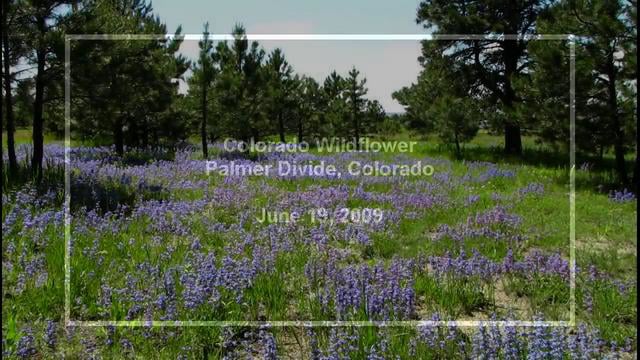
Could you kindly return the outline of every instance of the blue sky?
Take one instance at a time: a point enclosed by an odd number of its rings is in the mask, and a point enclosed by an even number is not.
[[[323,0],[235,0],[231,1],[199,0],[180,1],[172,0],[155,0],[152,6],[171,29],[181,24],[187,33],[197,33],[201,31],[203,22],[209,21],[215,31],[228,32],[235,23],[242,22],[250,32],[261,32],[266,27],[280,27],[282,33],[295,32],[299,29],[292,28],[287,31],[287,24],[306,24],[313,27],[314,32],[321,33],[413,33],[421,29],[414,23],[418,1],[406,0],[395,1],[365,0]]]
[[[425,32],[414,22],[419,1],[342,0],[309,1],[299,0],[245,0],[225,1],[199,0],[183,1],[157,0],[152,2],[154,10],[167,25],[171,33],[181,24],[185,33],[194,34],[201,33],[203,24],[208,21],[211,33],[229,33],[235,23],[243,23],[248,33],[271,34],[304,33],[327,34],[357,33],[362,34],[413,34]],[[379,100],[388,112],[402,112],[402,107],[391,98],[391,93],[415,80],[420,69],[417,59],[420,52],[420,44],[415,41],[260,41],[268,51],[276,47],[282,48],[289,61],[297,72],[322,80],[334,69],[343,74],[355,65],[367,79],[370,98]],[[197,53],[197,41],[185,41],[181,50],[190,57]]]

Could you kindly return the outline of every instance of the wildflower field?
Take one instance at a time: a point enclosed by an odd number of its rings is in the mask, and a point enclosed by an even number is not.
[[[2,359],[267,359],[315,360],[514,359],[637,359],[637,211],[640,177],[637,131],[637,0],[412,1],[332,1],[4,0],[0,12],[0,122],[2,129]]]
[[[109,148],[75,147],[70,150],[69,244],[65,244],[64,173],[64,147],[52,144],[45,147],[45,188],[22,184],[2,194],[3,358],[321,359],[431,359],[460,358],[508,359],[629,358],[636,357],[636,197],[629,192],[597,193],[585,185],[596,171],[585,165],[576,169],[575,218],[575,326],[544,326],[546,321],[572,322],[569,168],[451,160],[433,153],[428,144],[420,142],[413,153],[376,153],[372,152],[239,154],[226,152],[220,144],[210,145],[210,160],[217,164],[264,165],[282,162],[334,164],[341,176],[224,176],[206,171],[207,163],[195,149],[134,151],[117,158]],[[346,169],[353,160],[363,164],[431,164],[432,176],[351,176]],[[65,325],[65,245],[69,245],[68,316],[71,323]],[[263,211],[299,215],[296,221],[260,217]],[[25,160],[26,148],[18,153]]]

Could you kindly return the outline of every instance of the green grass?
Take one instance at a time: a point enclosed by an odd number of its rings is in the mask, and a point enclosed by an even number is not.
[[[17,145],[28,144],[32,144],[32,132],[31,128],[17,128],[14,134],[15,144]],[[46,144],[55,143],[64,143],[64,137],[59,137],[53,134],[49,133],[45,133],[44,140]],[[3,148],[6,148],[7,140],[7,136],[6,131],[2,131],[2,140]]]
[[[416,218],[402,218],[388,226],[394,231],[373,233],[371,246],[355,244],[339,239],[330,239],[334,248],[348,252],[344,263],[388,263],[395,258],[416,258],[475,250],[491,259],[500,261],[511,247],[519,260],[533,251],[557,252],[566,260],[570,253],[568,158],[561,156],[525,137],[525,158],[501,161],[500,168],[516,171],[513,178],[498,178],[446,190],[447,206],[415,210]],[[214,203],[189,218],[188,225],[192,232],[188,237],[162,234],[155,240],[148,218],[134,221],[121,231],[100,236],[96,250],[104,259],[98,264],[93,256],[83,256],[82,249],[91,248],[97,236],[91,233],[74,237],[74,251],[71,260],[71,316],[85,320],[100,319],[106,310],[113,319],[124,320],[133,301],[123,298],[105,309],[99,304],[103,279],[110,279],[117,288],[131,286],[121,274],[137,271],[136,264],[164,267],[181,263],[188,255],[195,239],[199,239],[202,248],[216,254],[216,264],[220,265],[228,247],[241,243],[246,235],[256,235],[266,227],[247,221],[241,228],[229,233],[211,231],[208,225],[219,222],[227,226],[234,225],[243,214],[253,214],[294,192],[338,186],[336,182],[308,178],[287,180],[253,177],[246,180],[248,189],[262,189],[251,194],[251,202],[226,206]],[[506,317],[514,314],[526,319],[539,314],[550,320],[569,320],[569,287],[565,281],[553,276],[515,276],[488,282],[479,278],[438,277],[424,269],[416,274],[414,287],[419,304],[418,315],[427,317],[436,312],[446,319],[486,319],[494,315]],[[189,313],[190,320],[322,320],[334,318],[336,313],[323,307],[317,296],[321,284],[310,284],[304,273],[307,262],[314,256],[322,256],[303,243],[310,234],[292,232],[292,249],[277,256],[270,271],[260,274],[245,291],[241,304],[235,301],[236,294],[223,292],[214,304],[206,304]],[[637,241],[636,202],[615,204],[593,184],[611,179],[609,172],[596,168],[590,172],[576,170],[576,262],[583,271],[591,265],[621,281],[636,280]],[[62,315],[64,287],[64,246],[61,227],[49,226],[41,236],[49,240],[46,249],[41,249],[31,233],[9,235],[15,247],[30,254],[45,254],[48,279],[42,287],[36,287],[31,279],[23,293],[5,292],[3,329],[9,333],[6,338],[10,347],[17,343],[20,324],[31,323],[36,330],[44,327],[43,319],[59,320]],[[635,337],[637,314],[635,293],[621,293],[613,281],[591,281],[582,270],[576,282],[577,320],[597,328],[605,339],[622,343],[626,337]],[[215,327],[194,329],[145,329],[156,336],[147,337],[130,329],[118,329],[113,336],[101,328],[89,336],[102,343],[109,337],[117,344],[122,339],[136,340],[136,353],[175,358],[185,344],[190,344],[197,358],[218,358],[225,350],[220,346],[221,330]],[[466,239],[462,244],[448,238],[435,241],[431,238],[440,225],[458,226],[474,215],[497,205],[508,207],[509,212],[521,216],[523,221],[516,228],[499,228],[505,233],[522,235],[522,242],[507,243],[483,237]],[[416,153],[408,154],[412,159],[444,158],[452,161],[436,169],[455,178],[465,175],[471,161],[495,161],[499,156],[502,138],[482,133],[465,148],[463,159],[455,159],[449,149],[429,139],[420,139]],[[141,199],[200,199],[204,193],[225,185],[221,176],[198,177],[208,180],[207,188],[156,194],[107,183],[123,194],[119,202],[135,202]],[[359,329],[359,344],[351,356],[364,359],[366,350],[379,343],[379,334],[370,328]],[[459,333],[441,349],[418,346],[426,358],[445,358],[456,350],[457,340],[468,339],[467,333]],[[393,329],[390,346],[403,358],[410,358],[407,349],[412,329]],[[342,204],[349,208],[379,208],[392,213],[395,205],[384,201],[367,201],[347,195]],[[295,329],[275,329],[274,333],[279,340],[304,348]],[[362,184],[363,191],[385,194],[393,193],[397,184]],[[543,194],[519,197],[518,190],[531,183],[544,185]],[[105,358],[120,358],[126,355],[120,347],[106,347]],[[28,129],[20,129],[16,134],[17,144],[30,142]],[[66,344],[68,353],[82,351],[82,344],[75,340]],[[11,274],[2,279],[8,290],[19,280]],[[317,334],[320,344],[327,343],[327,329],[319,329]],[[352,190],[361,185],[357,179],[339,183]],[[353,316],[354,321],[367,319],[366,309],[361,308]],[[471,205],[464,202],[472,194],[480,199]],[[7,257],[21,267],[17,252]],[[142,290],[159,284],[134,283]],[[12,204],[3,204],[3,220]],[[390,161],[395,154],[380,154],[382,159]],[[311,224],[308,216],[301,221],[308,228]],[[47,143],[60,141],[48,135]],[[161,241],[164,246],[153,246],[153,241]],[[400,185],[410,187],[414,179]],[[592,306],[585,304],[591,296]],[[3,251],[9,244],[3,240]]]

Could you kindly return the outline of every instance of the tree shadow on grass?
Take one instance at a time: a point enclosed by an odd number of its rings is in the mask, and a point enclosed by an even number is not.
[[[524,165],[550,169],[561,170],[555,178],[556,184],[569,184],[569,178],[570,156],[568,152],[555,150],[547,147],[532,147],[524,148],[521,156],[505,154],[503,148],[498,146],[468,146],[463,149],[460,154],[456,154],[455,150],[452,146],[440,145],[431,152],[440,156],[444,155],[453,160],[464,161],[483,161],[502,164],[519,165]],[[602,158],[587,154],[576,153],[576,189],[601,193],[606,193],[624,188],[635,191],[634,184],[620,184],[613,169],[615,168],[615,158],[607,153]],[[630,176],[634,168],[634,163],[633,159],[627,159],[627,170]]]

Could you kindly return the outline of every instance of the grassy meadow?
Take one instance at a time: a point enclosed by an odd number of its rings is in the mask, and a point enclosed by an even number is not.
[[[62,168],[64,151],[59,141],[49,138],[46,153],[49,186],[45,189],[26,184],[9,184],[3,195],[3,356],[10,358],[282,358],[286,359],[597,358],[629,358],[636,354],[636,198],[626,193],[610,193],[593,185],[605,182],[610,175],[580,158],[576,169],[575,236],[576,242],[575,327],[497,326],[494,321],[571,321],[569,160],[527,140],[522,160],[495,162],[501,139],[484,133],[467,146],[461,159],[454,158],[448,148],[428,139],[418,139],[413,153],[323,153],[314,148],[306,153],[230,153],[220,144],[210,144],[210,161],[221,164],[266,165],[284,161],[334,164],[343,176],[225,176],[204,171],[207,166],[197,148],[132,152],[116,158],[107,147],[72,147],[71,170],[69,320],[95,322],[103,326],[65,326],[65,253]],[[418,161],[433,166],[433,176],[353,176],[346,170],[353,163],[412,164]],[[485,321],[483,326],[414,326],[420,321]],[[300,214],[298,221],[259,221],[263,211]],[[209,326],[153,326],[174,321],[202,323]],[[17,135],[20,144],[29,143],[26,129]],[[341,326],[316,326],[322,322],[341,322]],[[347,326],[349,321],[366,322],[365,326]],[[296,326],[278,326],[281,321],[294,321]],[[229,326],[210,326],[212,322],[228,322]],[[373,326],[375,322],[386,322],[394,326]]]

